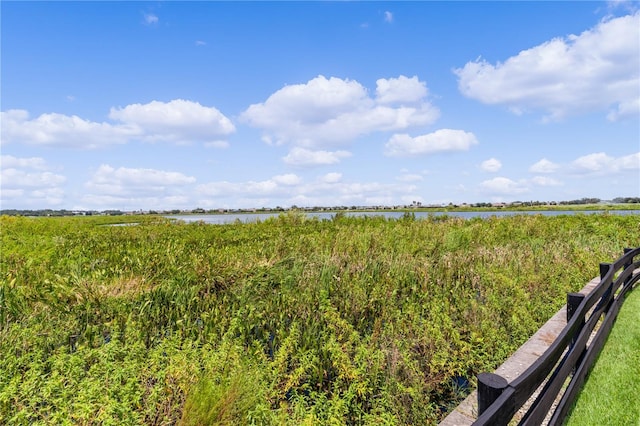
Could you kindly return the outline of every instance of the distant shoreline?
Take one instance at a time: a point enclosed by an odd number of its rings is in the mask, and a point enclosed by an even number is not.
[[[99,211],[38,209],[34,210],[22,209],[12,209],[0,210],[0,215],[17,216],[99,216],[138,215],[211,215],[240,214],[255,214],[262,213],[275,214],[289,212],[316,213],[361,212],[427,212],[441,213],[468,212],[549,211],[597,211],[640,210],[640,203],[607,203],[575,204],[535,204],[523,203],[517,205],[511,204],[484,206],[480,207],[475,205],[423,206],[383,206],[375,207],[357,206],[309,207],[273,208],[227,209],[211,209],[207,210],[199,208],[188,210],[138,210],[132,211],[110,210]]]
[[[289,211],[306,212],[324,212],[328,213],[347,212],[432,212],[436,213],[459,212],[483,212],[516,211],[598,211],[621,210],[636,210],[640,211],[640,203],[628,203],[624,204],[592,204],[586,205],[578,204],[556,205],[541,205],[531,206],[527,205],[517,206],[508,206],[501,207],[497,206],[487,207],[461,206],[429,207],[383,207],[377,208],[373,207],[349,208],[328,207],[316,208],[294,208],[278,210],[276,209],[227,209],[200,211],[182,211],[179,213],[160,213],[164,214],[187,215],[205,215],[210,214],[214,215],[235,214],[278,213],[284,213]]]

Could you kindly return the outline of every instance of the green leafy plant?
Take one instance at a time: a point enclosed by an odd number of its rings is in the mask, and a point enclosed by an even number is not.
[[[623,248],[635,246],[640,239],[639,215],[592,214],[548,217],[531,215],[465,220],[451,217],[401,218],[335,216],[332,220],[309,219],[296,211],[257,223],[219,225],[187,224],[149,216],[118,217],[138,224],[134,226],[106,226],[114,219],[98,217],[44,218],[0,217],[0,424],[319,424],[434,424],[472,387],[476,373],[495,368],[565,303],[566,292],[578,290],[598,273],[598,263],[618,258]]]

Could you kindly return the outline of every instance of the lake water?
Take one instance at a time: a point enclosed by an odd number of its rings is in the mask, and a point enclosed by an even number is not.
[[[538,214],[546,216],[571,215],[574,214],[595,214],[604,213],[604,211],[564,211],[550,210],[548,211],[504,211],[482,212],[429,212],[421,211],[413,212],[417,219],[430,217],[428,215],[437,216],[441,216],[445,215],[453,217],[459,217],[467,219],[472,218],[486,218],[494,216],[499,217],[517,215],[533,215]],[[226,224],[233,223],[237,221],[248,223],[259,221],[263,221],[269,218],[276,217],[282,213],[242,213],[236,214],[231,213],[227,214],[204,214],[182,215],[169,215],[164,217],[172,219],[180,220],[188,223],[193,222],[201,222],[209,224]],[[379,212],[345,212],[345,216],[354,216],[358,217],[373,216],[383,216],[387,218],[400,218],[406,213],[401,211],[381,211]],[[330,220],[335,216],[336,212],[308,212],[304,213],[307,217]],[[640,210],[609,210],[608,214],[627,215],[640,215]]]

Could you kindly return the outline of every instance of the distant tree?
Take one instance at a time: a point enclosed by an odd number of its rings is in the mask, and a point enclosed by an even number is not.
[[[640,197],[617,197],[612,200],[615,203],[625,203],[623,204],[630,203],[640,203]]]
[[[596,204],[600,203],[601,200],[598,198],[583,198],[578,200],[562,201],[558,204],[565,205],[573,205],[592,204]]]

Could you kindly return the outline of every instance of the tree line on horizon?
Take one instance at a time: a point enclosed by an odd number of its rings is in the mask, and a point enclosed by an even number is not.
[[[197,208],[190,210],[183,210],[175,209],[162,211],[150,210],[146,212],[138,211],[141,214],[181,214],[187,212],[195,214],[209,214],[235,212],[284,212],[288,210],[295,210],[302,209],[312,211],[336,211],[363,208],[356,206],[343,206],[302,208],[294,206],[288,209],[279,206],[274,208],[238,209],[212,209],[206,210],[202,208]],[[15,216],[45,216],[49,217],[62,216],[71,216],[82,215],[86,216],[95,215],[102,215],[115,216],[130,213],[122,210],[109,210],[97,211],[93,210],[41,209],[0,209],[0,215]],[[571,205],[580,205],[597,204],[603,201],[599,198],[580,198],[582,199],[569,200],[556,202],[538,201],[516,201],[502,204],[506,206],[529,206],[560,205],[564,206]],[[616,197],[611,200],[611,203],[618,204],[636,204],[640,203],[640,197]],[[480,208],[495,207],[497,203],[485,202],[479,202],[470,204],[462,204],[466,207]],[[447,207],[459,207],[461,206],[451,203]],[[425,208],[431,207],[420,204],[418,207]],[[416,207],[415,205],[405,207]]]

